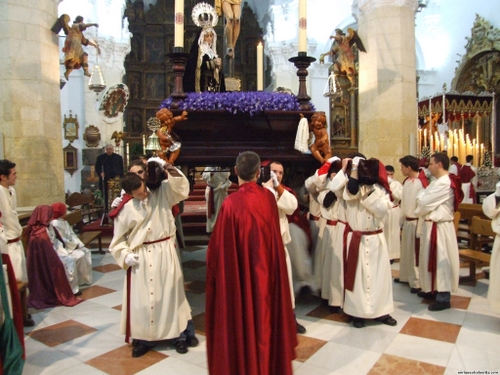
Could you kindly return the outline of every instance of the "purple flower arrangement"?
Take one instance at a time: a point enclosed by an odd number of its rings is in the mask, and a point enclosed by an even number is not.
[[[300,105],[295,95],[285,94],[287,93],[254,91],[250,92],[236,92],[214,93],[210,92],[194,93],[188,93],[187,98],[179,102],[179,110],[198,110],[202,111],[217,110],[224,110],[233,114],[242,113],[247,113],[252,116],[265,111],[300,111]],[[170,109],[172,102],[172,98],[166,98],[159,107]],[[313,111],[315,110],[313,104],[309,103]]]

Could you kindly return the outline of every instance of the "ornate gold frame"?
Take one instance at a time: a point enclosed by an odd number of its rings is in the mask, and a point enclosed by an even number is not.
[[[64,148],[63,149],[64,169],[73,176],[74,173],[78,168],[77,149],[70,144],[69,144]]]
[[[74,140],[79,138],[78,134],[79,132],[79,125],[77,117],[77,115],[75,115],[75,117],[72,116],[71,109],[69,117],[64,116],[63,126],[64,130],[64,139],[68,140],[70,143]]]

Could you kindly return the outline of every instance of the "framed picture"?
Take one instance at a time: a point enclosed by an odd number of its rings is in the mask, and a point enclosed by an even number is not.
[[[79,127],[78,121],[77,119],[77,115],[75,115],[75,117],[72,116],[71,109],[69,117],[64,116],[63,126],[64,130],[64,139],[68,140],[71,143],[73,140],[78,139]]]
[[[72,175],[78,169],[77,156],[77,149],[70,144],[69,144],[64,148],[63,149],[64,169]]]

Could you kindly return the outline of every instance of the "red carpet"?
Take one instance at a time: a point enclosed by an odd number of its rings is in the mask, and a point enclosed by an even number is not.
[[[113,234],[113,225],[100,226],[100,219],[99,219],[85,225],[84,224],[83,231],[94,231],[98,230],[102,231],[102,235],[105,236],[112,236]]]

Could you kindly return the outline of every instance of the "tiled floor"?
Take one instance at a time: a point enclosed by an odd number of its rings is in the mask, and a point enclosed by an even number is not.
[[[491,312],[486,297],[489,281],[482,279],[474,286],[461,286],[459,291],[452,299],[452,309],[440,312],[427,311],[428,302],[410,293],[407,285],[394,283],[394,316],[398,322],[398,326],[392,327],[369,321],[363,329],[353,328],[347,315],[330,314],[320,300],[312,296],[301,297],[296,302],[296,316],[307,329],[307,334],[299,336],[296,359],[293,364],[295,375],[341,375],[442,374],[449,375],[470,372],[492,374],[500,371],[500,317]],[[60,374],[82,375],[107,374],[126,375],[130,374],[197,375],[207,374],[206,346],[203,334],[204,328],[205,246],[186,248],[182,253],[187,295],[190,302],[200,345],[183,355],[176,353],[173,346],[166,342],[156,346],[154,350],[139,358],[131,358],[131,348],[119,333],[119,326],[124,272],[115,263],[110,255],[93,254],[95,284],[82,290],[83,303],[71,308],[61,307],[31,312],[36,324],[32,329],[27,329],[25,338],[27,357],[23,375]],[[395,263],[392,274],[399,273]]]

